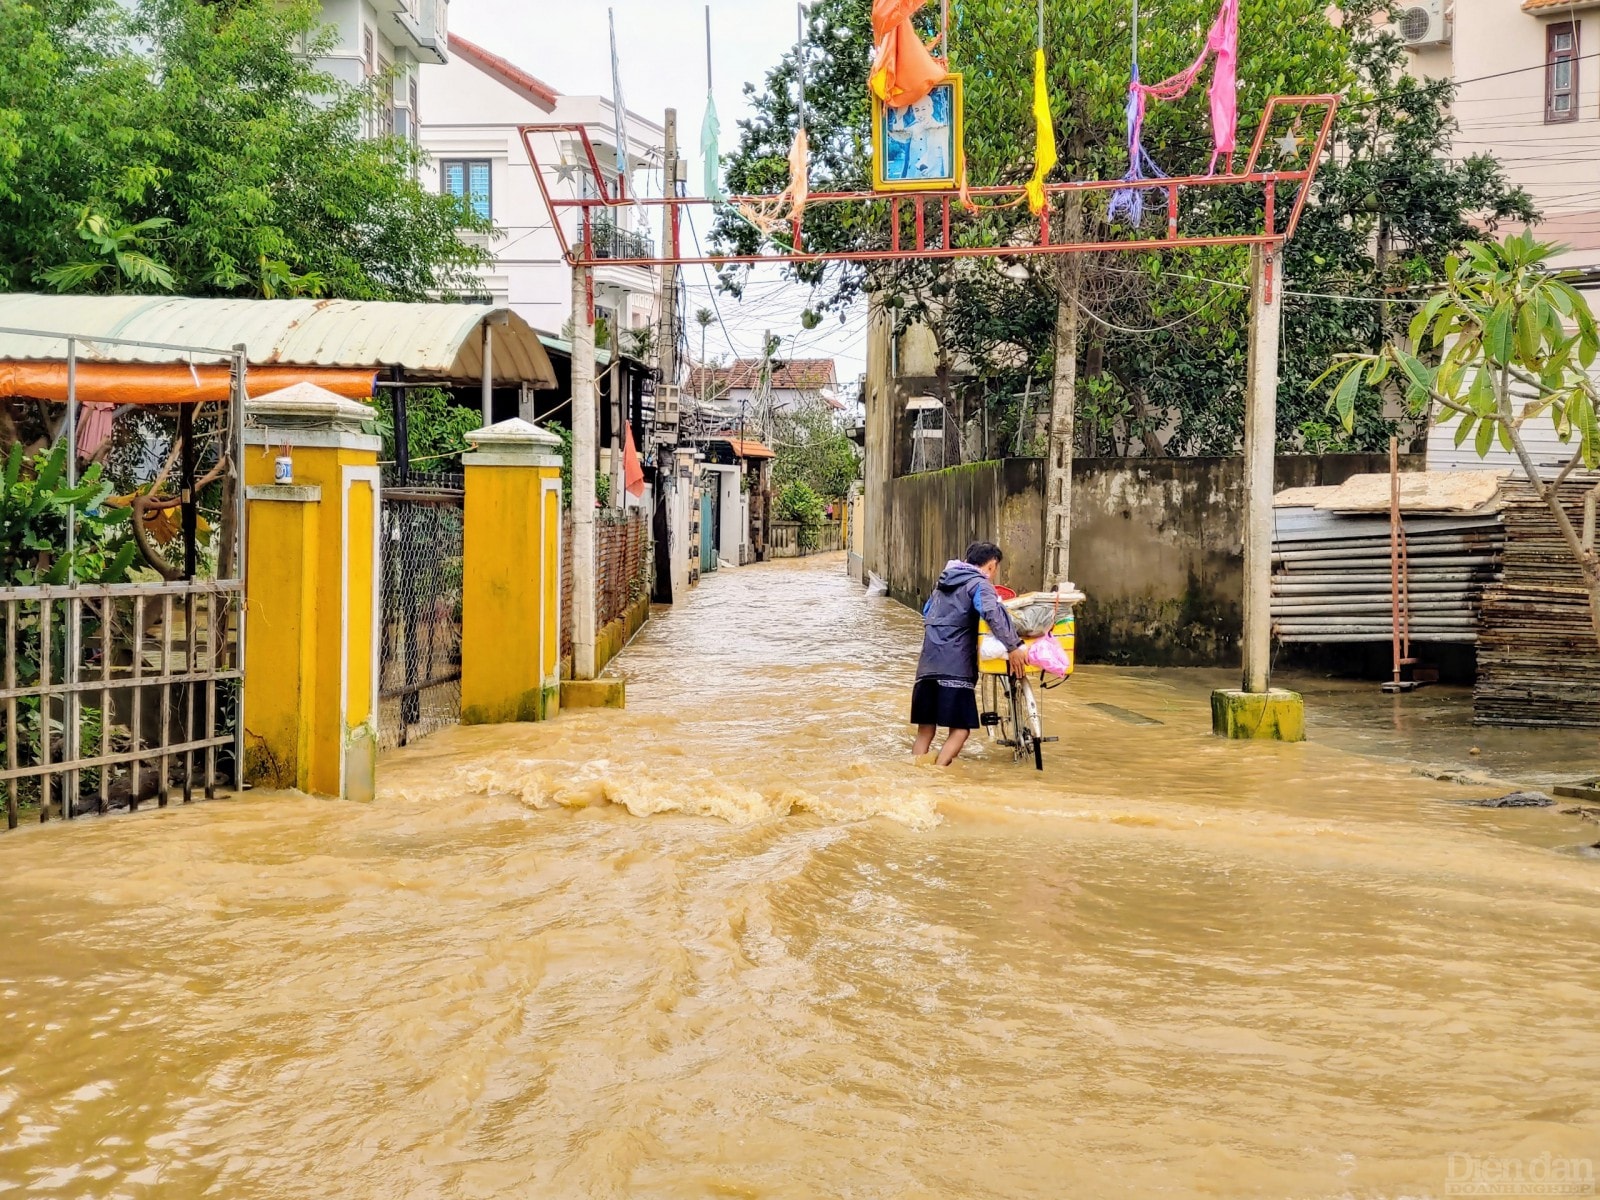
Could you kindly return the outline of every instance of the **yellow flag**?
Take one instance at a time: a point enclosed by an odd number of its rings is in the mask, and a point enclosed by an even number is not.
[[[1045,178],[1058,162],[1057,152],[1047,85],[1045,51],[1037,48],[1035,56],[1034,93],[1033,109],[1037,125],[1036,165],[1034,175],[1025,187],[1030,209],[1035,214],[1041,213],[1046,205]]]

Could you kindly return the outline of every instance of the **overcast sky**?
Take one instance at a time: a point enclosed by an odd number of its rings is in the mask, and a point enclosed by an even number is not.
[[[563,93],[611,95],[607,2],[597,0],[451,0],[450,19],[452,30],[508,59]],[[679,110],[680,153],[688,160],[691,192],[701,191],[700,131],[705,109],[705,0],[613,0],[624,96],[628,108],[659,121],[669,105]],[[835,317],[808,333],[798,323],[808,295],[803,287],[781,283],[771,271],[758,274],[743,302],[720,296],[721,321],[710,326],[706,341],[707,356],[757,355],[765,329],[786,339],[783,353],[796,357],[835,357],[842,382],[851,382],[864,368],[865,324],[862,312],[842,326]],[[738,147],[737,120],[750,112],[742,87],[746,81],[759,82],[796,39],[797,6],[794,0],[711,0],[713,71],[724,153]],[[711,307],[706,271],[688,267],[690,353],[699,358],[700,329],[693,319],[696,308]]]

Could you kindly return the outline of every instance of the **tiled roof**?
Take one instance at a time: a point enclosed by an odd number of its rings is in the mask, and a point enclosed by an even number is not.
[[[760,358],[737,359],[729,366],[692,368],[686,391],[687,395],[700,396],[704,387],[706,394],[714,395],[734,390],[754,390],[759,386],[763,364]],[[772,373],[772,388],[776,391],[818,392],[837,387],[837,368],[833,359],[793,359],[777,361]]]
[[[1600,0],[1523,0],[1522,9],[1526,12],[1562,11],[1583,9],[1595,6]]]
[[[452,32],[448,36],[450,50],[528,100],[548,110],[553,110],[558,100],[558,92],[509,61]]]
[[[746,439],[742,440],[729,434],[719,434],[713,436],[710,440],[728,444],[736,457],[752,459],[775,458],[775,452],[757,440]]]

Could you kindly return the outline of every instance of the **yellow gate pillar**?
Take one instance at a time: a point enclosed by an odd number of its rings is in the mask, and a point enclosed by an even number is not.
[[[562,463],[559,437],[515,417],[466,435],[474,449],[462,456],[465,474],[465,502],[461,707],[463,724],[490,724],[545,720],[559,712],[560,672]]]
[[[247,497],[245,703],[248,780],[263,786],[297,788],[313,794],[363,800],[372,799],[376,772],[379,639],[379,438],[362,431],[373,416],[371,408],[309,384],[300,384],[248,401],[244,475]],[[275,483],[275,461],[286,454],[292,461],[292,484]]]

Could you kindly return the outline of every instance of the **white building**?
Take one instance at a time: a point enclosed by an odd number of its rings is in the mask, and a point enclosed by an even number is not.
[[[1413,70],[1423,77],[1453,79],[1458,86],[1452,113],[1460,127],[1453,144],[1458,154],[1490,153],[1497,158],[1509,180],[1527,189],[1544,216],[1536,234],[1572,248],[1558,263],[1567,266],[1600,266],[1600,54],[1600,0],[1401,0],[1398,29],[1413,53]]]
[[[483,291],[497,303],[510,305],[536,329],[558,334],[571,315],[571,277],[519,130],[524,125],[560,123],[581,126],[591,140],[609,195],[618,195],[614,102],[602,96],[565,96],[510,62],[456,35],[450,35],[448,61],[423,72],[428,101],[421,125],[421,141],[434,160],[425,177],[426,184],[462,196],[496,225],[499,235],[488,243],[496,262],[483,276]],[[653,332],[659,319],[659,271],[637,267],[601,267],[595,273],[597,312],[611,331],[622,331],[621,349],[634,352],[627,335]],[[546,186],[555,198],[575,199],[595,188],[580,139],[573,135],[538,135],[534,140]],[[662,195],[663,127],[628,111],[625,115],[627,194]],[[618,208],[610,227],[602,229],[596,243],[618,258],[653,256],[655,239],[648,225],[661,209]],[[559,217],[570,238],[576,232],[577,210],[567,208]]]
[[[337,42],[319,62],[322,69],[348,83],[357,84],[378,75],[394,73],[393,91],[369,132],[391,132],[415,140],[422,93],[421,68],[424,64],[445,64],[448,60],[448,0],[322,0],[323,19],[336,31]]]

